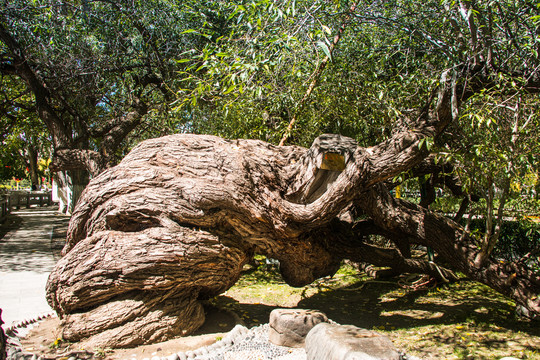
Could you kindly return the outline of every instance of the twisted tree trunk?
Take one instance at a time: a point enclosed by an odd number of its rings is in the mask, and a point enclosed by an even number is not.
[[[359,148],[353,140],[336,135],[322,135],[309,150],[298,147],[277,147],[260,141],[248,140],[229,141],[210,136],[176,135],[145,141],[138,146],[117,166],[107,170],[91,181],[82,196],[71,220],[64,255],[50,276],[47,287],[48,301],[62,318],[65,326],[63,337],[71,341],[89,337],[99,346],[130,346],[157,341],[192,332],[204,322],[204,314],[198,301],[222,293],[236,282],[244,264],[256,253],[278,259],[284,280],[294,286],[303,286],[321,277],[334,274],[343,258],[380,265],[388,265],[402,272],[425,272],[444,279],[452,279],[452,272],[429,262],[411,258],[397,249],[381,249],[363,242],[364,235],[378,233],[392,239],[432,246],[439,254],[458,269],[508,295],[535,311],[540,313],[539,300],[532,295],[540,291],[540,285],[531,273],[493,263],[479,270],[470,261],[478,251],[459,226],[450,220],[431,214],[425,209],[391,198],[386,188],[379,184],[402,169],[419,162],[424,156],[413,133],[396,134],[393,141],[371,149]],[[341,171],[323,166],[324,154],[341,155],[345,168]],[[353,223],[350,211],[361,211],[372,219],[367,223]]]
[[[456,278],[451,271],[431,262],[410,257],[410,244],[430,246],[453,267],[511,297],[535,313],[540,313],[540,282],[533,272],[515,265],[487,261],[480,265],[473,263],[479,251],[474,242],[456,222],[433,214],[416,205],[392,198],[383,182],[416,166],[430,154],[422,143],[428,137],[437,137],[451,121],[457,119],[459,102],[489,82],[482,82],[481,73],[473,75],[477,81],[460,84],[458,72],[451,77],[448,72],[441,76],[441,86],[408,129],[398,131],[388,140],[370,148],[359,147],[352,139],[336,135],[321,135],[309,149],[291,146],[279,147],[255,140],[226,140],[212,136],[176,135],[146,141],[140,144],[118,165],[103,172],[92,180],[81,197],[71,219],[64,256],[51,274],[47,286],[47,300],[64,320],[64,339],[71,341],[90,337],[98,346],[129,346],[163,340],[174,335],[188,334],[202,324],[204,316],[198,300],[224,292],[238,279],[243,265],[256,253],[278,259],[284,280],[292,286],[302,286],[336,271],[342,259],[390,267],[399,272],[424,272],[446,281]],[[370,234],[381,234],[395,243],[395,248],[385,249],[368,244],[363,240]],[[364,220],[355,223],[355,214],[363,214]],[[438,101],[431,110],[435,94]]]

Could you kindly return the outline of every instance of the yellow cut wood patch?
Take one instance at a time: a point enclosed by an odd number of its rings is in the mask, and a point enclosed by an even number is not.
[[[324,170],[341,171],[345,169],[345,157],[342,155],[338,153],[334,153],[328,152],[330,153],[324,153],[322,163],[320,168]]]

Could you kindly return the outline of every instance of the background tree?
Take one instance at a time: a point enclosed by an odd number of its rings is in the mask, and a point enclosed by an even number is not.
[[[5,123],[4,132],[1,137],[2,145],[2,154],[4,171],[2,179],[22,178],[29,177],[32,190],[38,189],[41,184],[41,179],[44,175],[44,171],[39,166],[39,160],[46,160],[50,158],[52,148],[49,134],[45,126],[37,117],[32,97],[28,93],[24,87],[19,87],[8,78],[2,77],[3,102],[1,106],[3,116],[1,117]]]
[[[12,84],[4,94],[3,114],[10,122],[25,120],[12,117],[18,94],[9,89],[13,87],[33,98],[33,106],[39,118],[48,128],[54,148],[52,167],[55,171],[69,170],[75,183],[80,182],[79,192],[87,181],[80,173],[75,176],[75,171],[86,170],[93,177],[106,168],[117,163],[134,141],[129,139],[130,134],[143,138],[169,131],[174,125],[174,116],[168,114],[168,105],[172,100],[178,81],[177,76],[180,64],[175,59],[207,40],[183,31],[201,25],[205,15],[195,10],[190,2],[179,4],[161,1],[116,3],[107,1],[2,1],[0,13],[0,72],[5,82]]]

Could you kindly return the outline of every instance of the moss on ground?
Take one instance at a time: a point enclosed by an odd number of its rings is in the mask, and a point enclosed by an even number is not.
[[[514,310],[515,303],[482,284],[465,279],[452,284],[436,284],[431,282],[422,287],[411,286],[418,277],[404,276],[381,281],[372,279],[348,265],[344,265],[333,277],[323,278],[303,288],[293,288],[283,282],[276,267],[267,264],[259,257],[256,264],[247,271],[237,284],[224,294],[211,300],[212,304],[233,310],[242,317],[248,327],[267,322],[270,312],[277,307],[305,308],[321,310],[333,320],[342,324],[350,324],[365,328],[374,329],[390,337],[398,348],[423,359],[498,359],[504,356],[512,356],[522,359],[540,359],[540,323],[517,320]]]

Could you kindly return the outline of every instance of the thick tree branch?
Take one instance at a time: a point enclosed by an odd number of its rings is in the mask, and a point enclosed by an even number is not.
[[[105,159],[112,159],[114,156],[114,152],[130,132],[138,126],[148,111],[148,106],[143,101],[136,99],[133,110],[125,115],[117,118],[112,121],[113,126],[110,127],[103,138],[102,146],[100,152]]]
[[[438,93],[438,102],[433,112],[425,111],[417,120],[415,129],[399,132],[388,140],[376,146],[367,149],[358,147],[353,151],[349,150],[347,164],[344,170],[322,195],[310,203],[304,204],[298,204],[283,199],[280,194],[273,194],[271,204],[275,204],[275,214],[272,218],[281,220],[275,224],[277,228],[286,231],[293,231],[299,223],[303,227],[316,227],[328,222],[333,218],[353,200],[356,195],[364,191],[375,184],[382,182],[416,165],[426,157],[429,153],[426,146],[420,146],[420,142],[427,137],[434,137],[441,133],[448,124],[457,116],[456,112],[460,101],[456,96],[457,83],[454,75],[450,80],[447,73],[442,75],[441,86]],[[293,183],[291,188],[299,187],[297,183]],[[299,170],[305,168],[306,163]]]
[[[476,266],[473,261],[481,251],[475,244],[475,240],[466,233],[460,225],[445,217],[434,214],[423,208],[399,199],[392,198],[380,183],[362,195],[359,202],[366,213],[370,215],[377,225],[393,232],[402,232],[413,238],[416,243],[431,247],[447,262],[452,264],[455,269],[464,273],[468,276],[493,288],[501,293],[514,299],[536,313],[540,313],[540,299],[537,295],[540,291],[540,278],[531,271],[525,267],[519,267],[514,264],[501,263],[488,258],[482,267]]]
[[[13,64],[10,64],[18,77],[22,78],[35,96],[36,107],[39,117],[43,120],[51,132],[55,147],[68,147],[71,143],[69,132],[50,103],[50,95],[48,90],[44,83],[30,66],[25,56],[23,49],[20,45],[12,36],[0,21],[0,40],[4,43],[11,53],[13,58]]]
[[[54,153],[52,160],[49,166],[52,172],[71,170],[86,170],[90,173],[92,177],[96,176],[106,168],[105,160],[101,154],[95,151],[80,149],[57,149]]]

